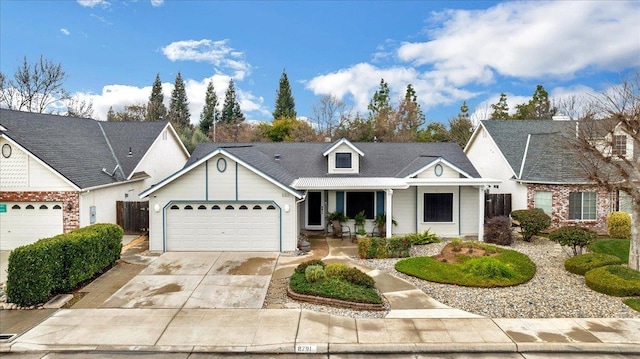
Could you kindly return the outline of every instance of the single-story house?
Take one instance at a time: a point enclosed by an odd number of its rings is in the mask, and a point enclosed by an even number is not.
[[[103,122],[85,118],[78,118],[0,109],[0,249],[8,250],[54,235],[94,223],[116,223],[116,201],[140,201],[136,195],[147,187],[183,167],[190,156],[169,122]]]
[[[298,234],[303,230],[326,230],[326,213],[339,211],[351,218],[363,210],[367,218],[366,231],[371,232],[375,215],[386,214],[386,236],[419,232],[429,229],[441,236],[483,236],[484,206],[484,190],[487,185],[501,183],[496,180],[482,178],[457,144],[453,143],[352,143],[344,138],[332,143],[254,143],[240,144],[205,143],[200,145],[183,168],[140,194],[140,198],[150,198],[150,250],[159,252],[202,250],[291,251],[296,250]],[[391,225],[392,218],[398,223],[395,227]]]
[[[490,176],[502,180],[502,184],[489,187],[489,193],[511,193],[512,209],[541,208],[552,218],[552,229],[568,225],[578,225],[590,228],[600,233],[606,234],[606,217],[610,212],[619,210],[631,213],[631,199],[624,193],[620,192],[611,193],[587,180],[579,161],[568,147],[567,136],[575,136],[580,124],[576,121],[571,121],[565,116],[558,116],[551,120],[491,120],[481,121],[465,148],[464,152],[482,176]],[[633,140],[625,133],[617,131],[614,150],[631,158],[638,158],[638,149],[633,147]],[[600,134],[606,136],[611,134]]]

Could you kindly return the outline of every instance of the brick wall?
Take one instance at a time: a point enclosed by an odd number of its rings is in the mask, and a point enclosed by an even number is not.
[[[610,210],[610,193],[603,189],[594,186],[586,185],[557,185],[535,184],[527,184],[527,204],[528,208],[535,208],[535,191],[547,191],[552,193],[552,224],[551,229],[555,229],[562,226],[575,225],[586,227],[591,229],[603,235],[607,235],[606,218]],[[569,220],[569,192],[597,192],[596,215],[596,220],[589,220],[585,221],[579,220]]]
[[[0,192],[0,201],[11,202],[42,202],[53,201],[62,202],[63,216],[63,230],[65,233],[77,228],[79,228],[80,221],[79,204],[79,192],[69,191],[60,191],[42,192],[28,191],[6,192]],[[71,205],[71,209],[67,209],[69,204]]]

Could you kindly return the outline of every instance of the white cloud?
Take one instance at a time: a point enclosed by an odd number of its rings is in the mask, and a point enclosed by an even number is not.
[[[151,86],[139,87],[115,84],[104,86],[100,94],[82,93],[73,94],[85,99],[89,99],[93,102],[94,118],[105,121],[109,107],[113,107],[114,111],[122,111],[126,105],[141,104],[147,104],[151,91]],[[192,125],[200,122],[200,114],[204,105],[206,90],[209,81],[213,81],[220,109],[224,101],[224,97],[231,77],[225,75],[218,74],[199,80],[185,79],[185,89],[189,103],[189,108]],[[263,98],[255,96],[251,93],[239,89],[236,82],[236,94],[242,110],[248,119],[253,116],[258,117],[265,115],[270,116],[270,112],[263,107]],[[166,82],[162,84],[165,105],[168,109],[173,88],[173,83]]]
[[[154,7],[159,7],[163,5],[164,4],[164,0],[151,0],[151,5]]]
[[[508,76],[534,78],[542,76],[571,77],[578,71],[592,68],[619,70],[630,65],[640,66],[640,33],[637,26],[640,21],[640,3],[619,1],[614,2],[590,1],[537,2],[529,1],[503,3],[489,9],[472,11],[450,10],[434,14],[441,26],[426,30],[432,40],[424,42],[404,43],[398,50],[398,58],[419,67],[425,65],[445,73],[448,81],[460,85],[476,82],[489,83],[495,73]]]
[[[60,29],[60,30],[63,34],[67,36],[71,34],[70,33],[67,29],[63,28]]]
[[[242,79],[251,72],[251,65],[244,60],[244,54],[234,49],[227,45],[228,40],[213,41],[209,39],[203,39],[201,40],[184,40],[174,42],[162,48],[163,53],[170,61],[185,61],[208,62],[219,68],[229,69],[235,72],[233,78]]]
[[[84,7],[88,7],[92,8],[99,5],[105,8],[107,7],[111,4],[107,1],[103,0],[77,0],[78,4]]]

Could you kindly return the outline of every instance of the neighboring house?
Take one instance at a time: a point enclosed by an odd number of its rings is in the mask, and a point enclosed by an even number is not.
[[[116,223],[116,201],[139,201],[137,194],[145,188],[183,167],[189,156],[171,125],[166,122],[103,122],[94,120],[0,109],[0,249],[9,250],[42,238],[65,232],[94,223]]]
[[[482,176],[490,176],[504,181],[500,184],[489,187],[489,193],[510,193],[512,197],[512,209],[541,208],[552,217],[552,228],[567,225],[579,225],[591,228],[601,233],[606,233],[606,216],[612,211],[617,210],[630,211],[628,197],[621,193],[610,193],[585,179],[580,163],[563,139],[576,134],[579,122],[569,120],[565,117],[556,117],[556,120],[493,120],[481,121],[464,150],[470,160]],[[637,158],[639,149],[634,149],[632,140],[625,133],[615,131],[616,140],[613,151],[620,151],[630,158]],[[600,134],[605,137],[611,134]]]
[[[141,193],[140,198],[150,198],[150,251],[227,250],[264,251],[292,251],[296,249],[298,234],[303,230],[326,230],[326,213],[340,210],[350,218],[363,210],[367,218],[366,231],[371,232],[376,214],[387,214],[387,235],[421,232],[428,229],[443,237],[483,236],[483,202],[485,186],[500,182],[482,178],[456,143],[353,143],[343,138],[334,143],[267,143],[233,144],[205,143],[198,147],[184,168]],[[392,217],[398,226],[391,226]]]

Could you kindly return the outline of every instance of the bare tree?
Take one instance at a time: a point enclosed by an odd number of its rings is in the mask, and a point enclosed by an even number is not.
[[[632,234],[629,261],[629,267],[639,271],[640,267],[640,161],[640,72],[636,72],[633,76],[622,83],[592,97],[590,104],[589,116],[580,121],[576,122],[577,129],[574,135],[566,138],[572,144],[576,155],[587,179],[596,183],[609,191],[624,192],[631,198],[632,206]]]
[[[11,109],[41,113],[45,112],[49,106],[59,101],[67,100],[69,96],[63,85],[67,77],[60,64],[56,64],[49,60],[45,59],[41,56],[39,62],[30,64],[25,56],[22,65],[16,69],[12,78],[8,78],[5,74],[0,74],[0,103]]]
[[[551,106],[557,109],[557,114],[562,115],[568,116],[572,120],[576,120],[584,118],[591,117],[590,110],[587,101],[584,97],[573,94],[568,96],[556,98],[553,98],[551,102],[552,104]]]
[[[94,113],[92,100],[85,97],[82,97],[77,94],[67,100],[67,116],[71,117],[86,118],[92,118]]]
[[[337,122],[341,115],[346,110],[346,105],[343,101],[332,95],[325,95],[318,100],[318,102],[313,105],[313,119],[317,124],[319,131],[329,137],[331,137],[337,126]]]

